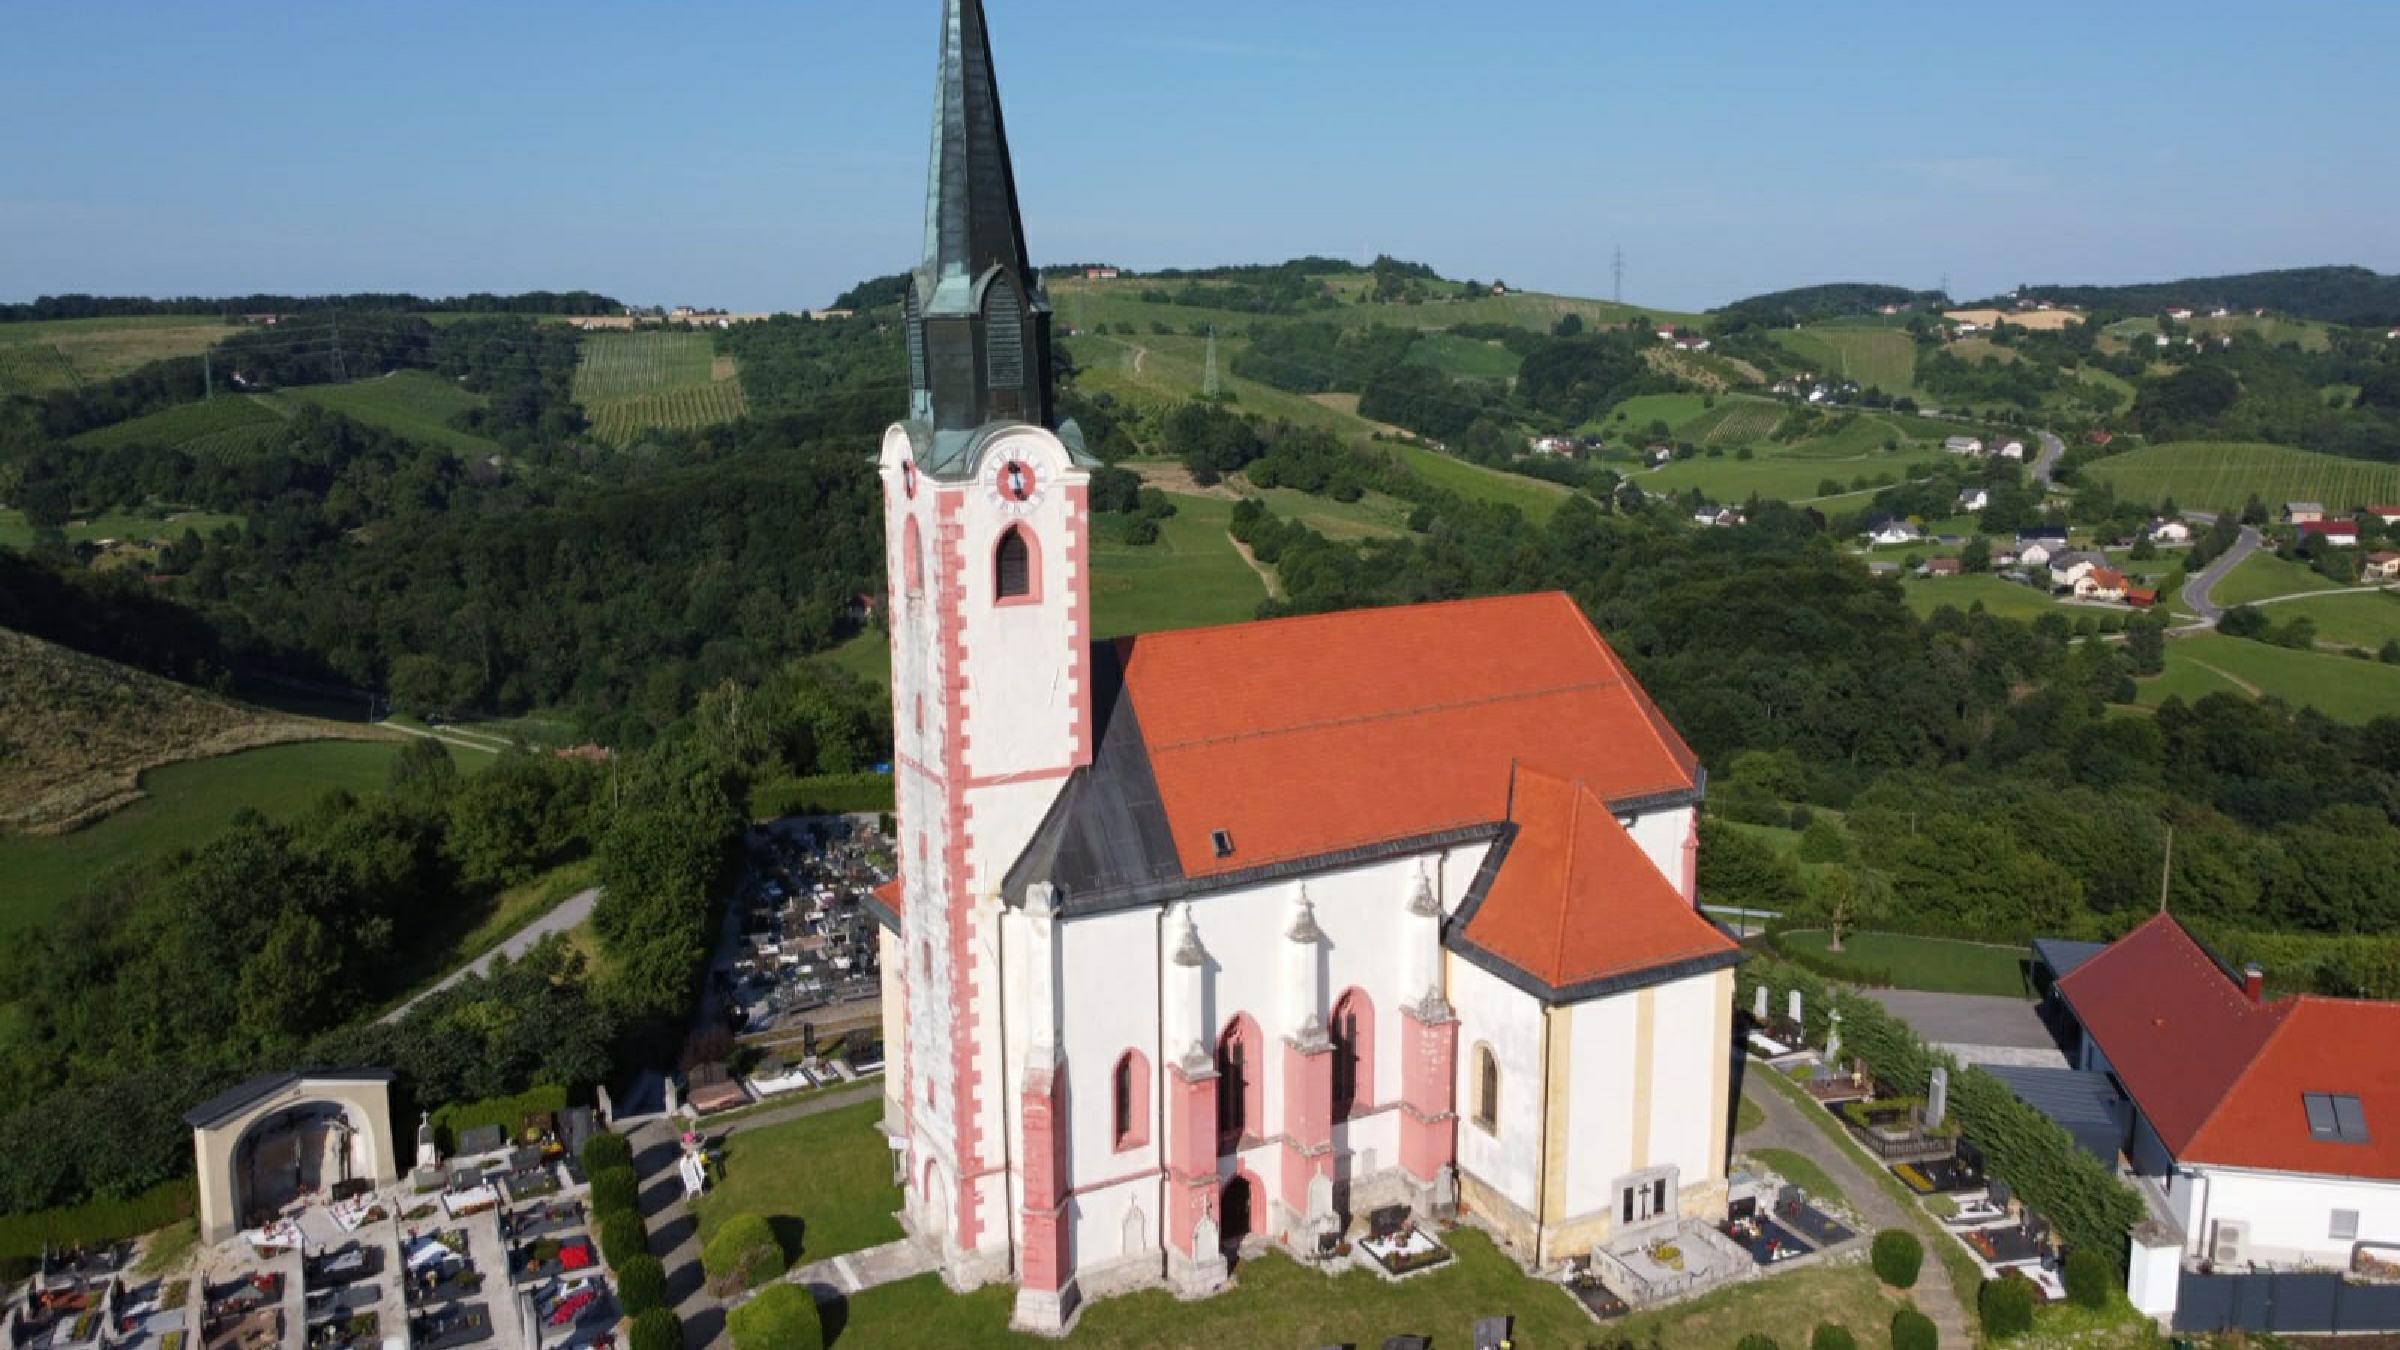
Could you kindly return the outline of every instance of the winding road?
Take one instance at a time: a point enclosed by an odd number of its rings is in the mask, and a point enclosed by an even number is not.
[[[2200,572],[2188,578],[2182,592],[2182,600],[2203,625],[2214,627],[2222,616],[2224,610],[2213,601],[2212,591],[2231,571],[2265,545],[2264,537],[2256,527],[2244,526],[2236,543]]]
[[[2040,453],[2031,469],[2031,474],[2037,484],[2046,491],[2055,488],[2054,472],[2066,449],[2064,441],[2048,430],[2040,430],[2035,433],[2041,448]]]

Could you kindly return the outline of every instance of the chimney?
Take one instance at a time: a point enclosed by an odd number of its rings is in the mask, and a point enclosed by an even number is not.
[[[2264,979],[2264,970],[2258,962],[2251,962],[2244,967],[2243,989],[2251,1004],[2263,1003]]]

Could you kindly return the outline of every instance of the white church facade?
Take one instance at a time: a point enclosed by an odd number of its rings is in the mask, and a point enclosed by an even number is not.
[[[906,309],[913,408],[882,446],[893,654],[900,878],[883,896],[888,1131],[905,1166],[907,1227],[938,1250],[953,1285],[1014,1282],[1020,1325],[1057,1329],[1087,1297],[1160,1284],[1199,1294],[1226,1280],[1226,1252],[1250,1241],[1311,1250],[1372,1208],[1397,1203],[1482,1224],[1534,1268],[1725,1208],[1734,944],[1694,907],[1696,816],[1705,776],[1686,747],[1573,602],[1551,594],[1306,617],[1109,641],[1091,631],[1089,460],[1072,425],[1054,431],[1048,304],[1026,257],[980,3],[948,0],[925,251]]]

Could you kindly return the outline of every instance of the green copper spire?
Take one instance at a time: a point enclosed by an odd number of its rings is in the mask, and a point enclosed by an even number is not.
[[[908,298],[908,334],[912,384],[912,420],[919,425],[927,469],[956,469],[974,432],[995,423],[1022,422],[1051,427],[1054,414],[1050,308],[1039,278],[1029,265],[982,0],[945,0],[925,222],[925,255]]]

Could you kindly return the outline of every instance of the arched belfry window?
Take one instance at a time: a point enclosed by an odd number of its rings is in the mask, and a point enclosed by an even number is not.
[[[1025,535],[1020,529],[1012,527],[1003,534],[997,546],[995,557],[995,598],[1002,601],[1031,598],[1033,585],[1031,548]]]
[[[1022,414],[1022,394],[1026,371],[1025,332],[1023,302],[1007,277],[996,277],[988,287],[984,311],[987,360],[987,382],[992,392],[994,412],[1007,417]]]

